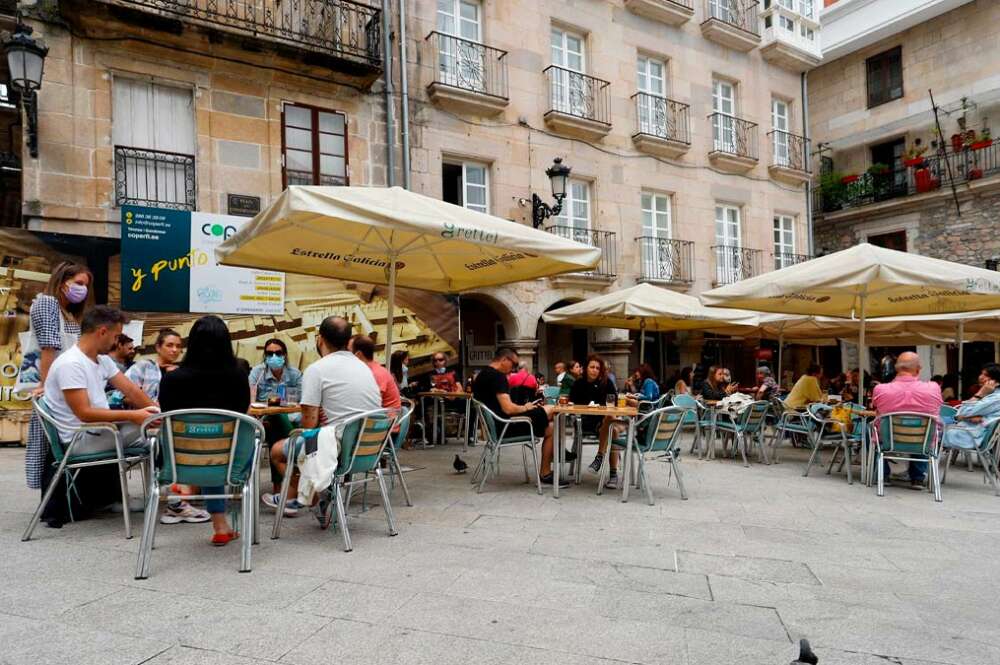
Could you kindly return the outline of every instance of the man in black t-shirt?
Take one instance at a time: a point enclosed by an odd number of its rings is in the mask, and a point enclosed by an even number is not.
[[[536,437],[544,433],[540,471],[543,483],[552,484],[551,466],[553,458],[553,428],[551,423],[553,407],[535,402],[524,405],[515,404],[511,399],[507,376],[518,364],[519,358],[515,351],[507,347],[501,347],[497,351],[490,365],[479,372],[473,384],[473,397],[500,418],[508,419],[516,416],[531,418],[531,430]],[[528,434],[528,424],[519,422],[509,426],[506,431],[507,436]],[[564,486],[561,480],[559,485]]]

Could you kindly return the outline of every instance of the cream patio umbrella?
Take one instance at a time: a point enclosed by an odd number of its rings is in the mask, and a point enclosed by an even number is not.
[[[386,359],[391,356],[393,310],[396,285],[437,292],[452,293],[568,272],[589,270],[599,262],[601,250],[507,220],[471,210],[399,188],[359,187],[289,186],[270,206],[215,250],[220,264],[306,274],[388,285]]]
[[[1000,273],[988,270],[875,246],[864,243],[848,249],[708,291],[701,296],[704,303],[709,306],[732,307],[764,312],[857,318],[859,327],[859,348],[862,367],[867,367],[865,342],[866,322],[870,317],[911,316],[965,312],[1000,308]]]
[[[750,312],[704,307],[697,298],[645,283],[641,283],[635,286],[605,294],[544,313],[543,320],[548,323],[589,327],[607,327],[640,331],[640,361],[644,361],[645,331],[708,330],[715,332],[717,328],[729,332],[753,332],[757,325],[757,314]]]

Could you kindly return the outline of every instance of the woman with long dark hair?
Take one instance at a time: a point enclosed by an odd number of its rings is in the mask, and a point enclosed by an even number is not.
[[[178,332],[170,328],[163,328],[158,332],[154,345],[156,355],[151,358],[145,358],[135,363],[126,371],[126,377],[141,388],[143,392],[153,401],[158,401],[160,383],[165,374],[176,369],[178,360],[181,354],[183,346],[182,338]]]
[[[210,315],[196,320],[189,333],[187,349],[179,368],[165,375],[160,386],[160,406],[162,411],[203,408],[227,410],[246,414],[250,404],[250,388],[246,376],[237,363],[232,350],[232,340],[226,324],[218,316]],[[212,545],[225,545],[239,535],[230,530],[225,515],[225,500],[206,500],[206,507],[211,516],[214,532]],[[206,487],[202,491],[207,494],[221,493],[224,488]]]
[[[22,350],[22,360],[16,388],[26,392],[39,390],[44,384],[53,361],[63,352],[72,347],[79,337],[81,321],[93,279],[92,273],[85,265],[63,261],[53,269],[46,287],[32,302],[29,315],[30,323],[29,342]],[[44,491],[48,485],[54,472],[52,455],[45,440],[41,422],[34,413],[30,422],[25,464],[27,487]],[[59,526],[70,517],[64,501],[52,500],[42,518],[49,526]],[[56,497],[65,496],[65,490],[60,487],[54,492]]]
[[[617,396],[616,385],[609,379],[606,361],[596,353],[588,356],[583,375],[575,381],[570,389],[569,398],[571,403],[584,406],[592,404],[604,406],[609,395]],[[599,450],[590,466],[591,470],[595,472],[600,470],[608,445],[608,440],[612,419],[599,416],[581,416],[581,423],[584,431],[599,437]],[[609,488],[617,487],[617,469],[618,457],[616,452],[611,452],[611,474],[608,484]]]

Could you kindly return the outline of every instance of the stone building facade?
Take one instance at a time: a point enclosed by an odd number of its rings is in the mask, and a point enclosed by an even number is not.
[[[462,295],[470,363],[482,362],[482,348],[507,340],[537,365],[595,350],[612,355],[620,375],[637,357],[627,332],[548,329],[539,319],[547,309],[645,280],[695,295],[710,287],[800,260],[810,254],[801,73],[818,63],[819,28],[813,3],[716,2],[707,0],[411,0],[402,26],[399,1],[389,2],[393,58],[405,29],[409,120],[404,141],[401,67],[389,64],[393,108],[386,112],[381,3],[344,0],[221,0],[216,3],[149,0],[21,0],[24,19],[50,47],[39,104],[39,158],[24,160],[21,219],[28,228],[94,238],[118,238],[122,202],[226,213],[230,194],[257,196],[265,207],[289,183],[381,185],[405,183],[403,145],[407,143],[410,188],[530,225],[533,193],[552,204],[546,169],[557,157],[573,169],[564,214],[546,221],[551,231],[602,247],[604,259],[596,271]],[[671,353],[662,339],[649,340],[661,366],[699,360],[703,339],[697,334],[671,340]],[[307,165],[295,143],[313,141]],[[386,139],[390,111],[398,134]]]

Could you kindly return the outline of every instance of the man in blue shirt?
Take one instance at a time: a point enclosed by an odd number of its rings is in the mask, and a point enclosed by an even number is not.
[[[943,440],[945,449],[975,450],[983,443],[983,439],[992,424],[1000,418],[1000,390],[996,390],[1000,382],[1000,364],[988,363],[982,368],[979,378],[980,390],[971,398],[961,405],[955,417],[956,423],[946,427]]]

